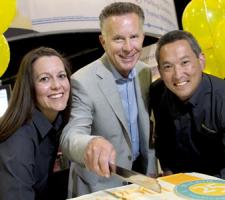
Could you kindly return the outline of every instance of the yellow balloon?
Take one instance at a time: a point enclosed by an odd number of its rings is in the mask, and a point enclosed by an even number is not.
[[[225,1],[223,0],[204,0],[204,8],[205,6],[207,20],[209,24],[210,29],[212,33],[215,33],[215,29],[220,21],[220,20],[225,19]]]
[[[4,35],[0,35],[0,78],[3,75],[7,68],[9,63],[10,57],[10,51],[7,40],[5,39]]]
[[[221,72],[222,79],[223,78],[225,78],[225,19],[222,19],[217,26],[216,30],[215,28],[214,46],[215,55],[217,59],[220,66]]]
[[[183,13],[182,17],[182,21],[183,29],[188,31],[192,33],[198,41],[202,49],[208,49],[212,47],[213,45],[212,36],[209,27],[208,20],[206,15],[206,11],[204,5],[204,1],[206,0],[192,0],[186,7]]]
[[[0,27],[0,34],[5,32],[9,27],[15,15],[16,11],[16,0],[0,0],[0,20],[1,18]]]
[[[198,41],[204,52],[206,57],[206,65],[205,72],[215,75],[224,79],[225,75],[225,54],[224,56],[225,48],[225,22],[221,22],[225,20],[225,0],[192,0],[187,6],[184,11],[182,17],[182,24],[184,29],[192,33]]]
[[[215,56],[214,50],[212,47],[211,49],[203,50],[203,52],[205,56],[206,61],[206,65],[204,71],[205,72],[209,74],[216,75],[214,76],[220,77],[222,78],[220,66],[218,61]]]

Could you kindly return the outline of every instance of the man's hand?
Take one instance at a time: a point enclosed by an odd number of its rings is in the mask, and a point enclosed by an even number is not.
[[[116,157],[116,152],[112,144],[108,141],[102,137],[99,137],[92,139],[89,143],[85,151],[84,160],[85,166],[92,171],[96,173],[100,176],[110,177],[110,172],[109,163],[115,163]]]

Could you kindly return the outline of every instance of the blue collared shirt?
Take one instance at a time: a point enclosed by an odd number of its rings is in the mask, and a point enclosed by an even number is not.
[[[136,70],[134,69],[129,73],[128,78],[125,78],[112,67],[112,72],[115,78],[119,93],[121,97],[122,103],[124,109],[125,115],[129,129],[132,146],[132,156],[134,161],[138,156],[139,154],[139,140],[138,119],[138,112],[136,96],[135,87],[135,83],[134,79],[136,75]]]

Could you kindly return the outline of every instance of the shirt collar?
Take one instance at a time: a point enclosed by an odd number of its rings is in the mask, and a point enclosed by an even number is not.
[[[188,102],[194,106],[196,106],[203,101],[201,100],[205,98],[205,94],[209,92],[210,88],[208,77],[207,75],[203,73],[201,82],[200,83],[198,87],[191,97]]]
[[[181,115],[179,114],[186,113],[189,106],[188,107],[189,103],[187,102],[185,102],[185,103],[179,99],[176,95],[169,90],[167,88],[166,92],[168,93],[168,99],[167,104],[169,105],[167,105],[169,110],[172,117],[176,118],[176,117]]]
[[[46,136],[50,131],[52,129],[56,130],[57,131],[61,128],[62,122],[62,118],[59,114],[55,121],[51,124],[45,116],[40,111],[35,108],[33,111],[32,121],[42,137],[42,138]]]
[[[205,94],[209,92],[210,89],[208,77],[207,75],[203,73],[202,79],[199,85],[196,90],[188,101],[184,102],[180,100],[177,96],[167,89],[166,91],[168,92],[168,102],[173,102],[168,106],[172,116],[175,117],[181,113],[186,112],[192,108],[197,106],[197,105],[203,101],[201,100],[205,98]]]
[[[110,62],[110,68],[114,77],[116,81],[123,81],[121,82],[129,81],[133,80],[136,76],[136,69],[134,68],[131,70],[128,76],[128,78],[124,78],[116,69]]]

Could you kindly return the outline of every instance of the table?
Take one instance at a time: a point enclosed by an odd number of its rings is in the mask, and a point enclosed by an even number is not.
[[[145,200],[149,199],[154,200],[181,200],[185,198],[179,196],[174,193],[174,187],[183,183],[191,181],[208,180],[221,180],[221,179],[203,174],[192,172],[194,173],[181,173],[163,177],[161,177],[157,179],[160,184],[162,188],[162,192],[161,193],[157,193],[135,184],[132,184],[124,186],[109,189],[102,191],[96,192],[78,197],[70,199],[71,200]],[[219,198],[220,199],[225,199],[225,188],[223,189],[224,195],[224,196]]]

